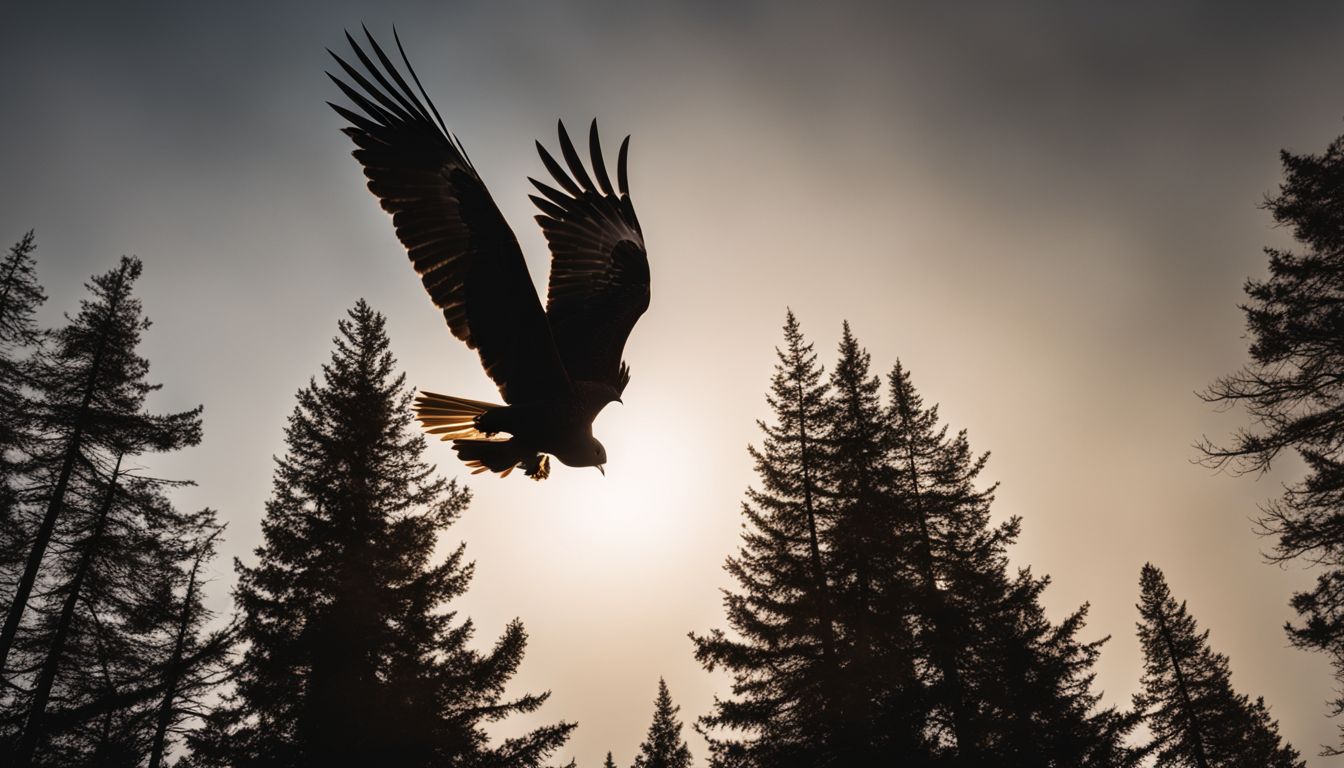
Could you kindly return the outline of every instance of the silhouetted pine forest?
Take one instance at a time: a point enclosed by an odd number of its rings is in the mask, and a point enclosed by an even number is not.
[[[474,575],[464,544],[435,559],[437,541],[470,508],[470,492],[430,467],[381,315],[361,300],[338,322],[330,359],[296,395],[262,522],[263,542],[237,572],[230,615],[206,610],[207,573],[224,531],[213,510],[178,510],[172,490],[190,479],[157,477],[143,468],[152,456],[201,442],[201,409],[156,414],[145,407],[155,385],[138,345],[149,322],[134,289],[143,265],[126,257],[85,284],[85,297],[58,328],[39,328],[34,317],[46,294],[35,278],[38,241],[30,231],[0,261],[0,655],[0,752],[5,766],[297,766],[342,765],[526,767],[554,765],[576,724],[557,721],[509,739],[490,739],[484,726],[543,708],[549,693],[503,695],[523,660],[528,634],[516,620],[480,643],[474,623],[453,608]],[[1262,699],[1233,689],[1227,662],[1151,563],[1138,574],[1136,628],[1145,659],[1139,694],[1124,706],[1103,704],[1094,671],[1107,639],[1088,631],[1087,604],[1054,621],[1041,606],[1050,578],[1009,564],[1023,520],[996,516],[986,454],[975,452],[967,433],[945,423],[900,362],[878,371],[848,323],[831,363],[824,365],[790,310],[765,396],[769,411],[751,453],[756,475],[741,504],[742,540],[726,564],[723,627],[692,628],[690,650],[706,670],[726,672],[732,685],[689,724],[708,740],[703,761],[718,768],[857,766],[1303,766]],[[1266,207],[1300,242],[1301,253],[1269,250],[1270,277],[1247,285],[1252,362],[1209,388],[1208,400],[1247,403],[1252,424],[1226,448],[1201,444],[1208,462],[1258,471],[1286,450],[1305,457],[1310,474],[1265,509],[1262,524],[1282,560],[1305,558],[1322,565],[1316,590],[1292,597],[1302,621],[1286,629],[1293,644],[1327,653],[1344,684],[1344,248],[1344,141],[1341,137],[1321,156],[1283,154],[1286,181]],[[686,768],[693,764],[679,708],[659,679],[647,735],[629,764],[634,768]]]

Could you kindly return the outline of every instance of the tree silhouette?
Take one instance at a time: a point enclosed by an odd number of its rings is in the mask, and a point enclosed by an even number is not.
[[[138,259],[123,257],[116,269],[92,279],[88,286],[93,298],[82,301],[79,313],[55,335],[53,349],[36,372],[37,399],[34,405],[34,417],[42,442],[34,448],[33,470],[34,500],[41,510],[27,558],[13,594],[0,635],[0,671],[4,670],[43,560],[59,520],[66,510],[72,482],[77,491],[91,467],[111,465],[110,457],[177,449],[200,441],[200,408],[168,415],[153,415],[142,411],[145,396],[159,387],[147,383],[148,363],[135,352],[142,333],[149,325],[131,288],[143,269]]]
[[[909,552],[900,534],[903,511],[892,496],[894,468],[889,456],[887,426],[880,395],[881,379],[871,373],[870,358],[845,322],[838,350],[838,359],[832,375],[824,437],[830,482],[827,489],[828,525],[825,534],[836,597],[838,623],[843,627],[844,657],[840,673],[846,719],[837,734],[836,757],[840,765],[888,762],[928,752],[925,723],[927,707],[923,682],[919,678],[909,619],[914,587],[911,569],[905,566]]]
[[[211,719],[212,730],[194,740],[198,762],[255,766],[390,765],[537,766],[567,739],[572,724],[547,725],[492,747],[481,725],[538,709],[548,694],[503,698],[502,689],[521,663],[526,637],[521,623],[512,622],[490,652],[482,654],[468,647],[475,628],[446,607],[466,590],[473,571],[461,544],[440,564],[430,563],[439,532],[461,514],[470,499],[467,491],[438,477],[422,458],[425,440],[410,424],[410,393],[396,370],[381,316],[361,300],[340,323],[333,355],[317,379],[301,390],[286,431],[288,453],[278,461],[255,566],[237,565],[241,578],[235,595],[242,615],[240,633],[246,644],[230,706]]]
[[[845,724],[831,589],[822,543],[825,487],[830,481],[821,434],[828,420],[827,384],[794,314],[789,311],[784,328],[784,340],[766,398],[775,418],[772,423],[759,422],[764,438],[760,448],[749,448],[761,486],[749,489],[741,511],[746,520],[740,550],[724,565],[740,589],[724,593],[726,617],[737,638],[717,629],[704,636],[691,635],[698,659],[709,671],[721,667],[733,675],[733,699],[715,699],[713,712],[701,718],[714,763],[771,766],[826,766],[837,732]]]
[[[1124,765],[1136,763],[1140,755],[1124,747],[1123,738],[1136,723],[1136,715],[1096,708],[1100,696],[1090,690],[1095,663],[1104,640],[1083,644],[1075,638],[1084,626],[1086,606],[1056,625],[1048,620],[1039,601],[1049,579],[1034,577],[1027,568],[1012,574],[1006,553],[1020,533],[1020,518],[993,524],[990,512],[995,486],[979,489],[975,486],[989,456],[973,454],[965,431],[950,436],[938,418],[937,406],[925,407],[907,369],[898,362],[888,377],[887,441],[892,467],[892,505],[903,513],[897,517],[897,537],[905,544],[886,553],[881,562],[913,574],[919,588],[891,592],[908,603],[901,607],[916,629],[917,642],[911,652],[918,668],[925,670],[931,694],[929,721],[939,754],[973,764]]]
[[[899,360],[889,377],[888,442],[893,467],[891,492],[907,516],[901,531],[909,542],[908,556],[893,563],[897,569],[911,565],[919,588],[900,597],[910,601],[908,608],[917,618],[919,646],[914,650],[930,659],[932,720],[958,754],[970,758],[981,748],[976,719],[971,712],[974,695],[963,680],[958,645],[964,643],[975,622],[962,614],[965,608],[976,606],[983,595],[970,594],[968,579],[958,579],[956,593],[947,588],[952,577],[977,576],[980,572],[967,573],[965,557],[957,548],[978,543],[976,555],[989,555],[1015,534],[1016,520],[992,532],[988,527],[987,509],[993,490],[977,491],[973,484],[988,456],[971,457],[964,433],[949,445],[946,426],[939,426],[936,406],[926,410]],[[958,540],[969,532],[978,542]]]
[[[616,765],[613,760],[612,753],[608,751],[602,768],[616,768]]]
[[[682,724],[676,717],[679,710],[673,703],[665,681],[660,678],[653,719],[644,742],[640,746],[633,768],[691,768],[691,754],[681,735]]]
[[[35,313],[46,297],[36,279],[34,254],[35,246],[33,231],[28,231],[9,251],[0,267],[0,605],[8,606],[13,597],[25,557],[33,521],[19,510],[24,460],[31,447],[35,427],[28,402],[32,367],[44,336],[33,320]],[[7,697],[0,692],[0,704]]]
[[[50,588],[35,605],[36,622],[25,643],[40,662],[13,764],[26,767],[40,750],[44,764],[142,764],[156,744],[167,744],[169,726],[175,726],[185,717],[181,706],[212,687],[228,647],[214,639],[201,644],[199,621],[184,622],[176,596],[183,569],[194,559],[191,553],[218,530],[212,512],[178,513],[163,493],[174,484],[128,472],[124,458],[111,469],[88,521],[85,536],[67,547],[68,556],[54,564]],[[98,715],[76,722],[49,722],[47,710],[67,711],[81,707],[99,708]],[[156,727],[156,711],[164,718],[162,734]],[[122,696],[139,688],[144,695]],[[190,597],[199,608],[200,594]]]
[[[26,391],[31,381],[31,365],[42,335],[35,323],[35,312],[45,299],[45,293],[36,280],[34,254],[35,246],[34,234],[30,229],[9,251],[0,266],[0,564],[5,574],[11,573],[10,564],[20,559],[21,541],[24,537],[15,519],[14,509],[18,501],[17,483],[21,458],[28,447],[33,427]],[[9,597],[14,584],[0,583],[0,596]]]
[[[200,719],[207,710],[208,703],[203,696],[217,692],[219,686],[231,671],[231,654],[235,629],[232,625],[209,633],[205,629],[215,615],[204,606],[202,589],[205,582],[204,569],[216,555],[216,543],[224,528],[215,524],[213,514],[206,511],[197,521],[200,530],[188,541],[191,546],[175,566],[165,571],[168,580],[161,620],[167,624],[165,636],[166,659],[159,665],[158,694],[154,700],[153,732],[150,740],[148,768],[160,768],[174,737],[183,731],[185,723]]]
[[[42,753],[58,764],[93,758],[103,764],[139,759],[138,747],[148,733],[143,720],[145,696],[124,695],[154,673],[162,593],[156,592],[199,517],[177,513],[161,492],[176,483],[145,477],[129,465],[140,454],[191,446],[200,440],[200,409],[162,416],[143,411],[145,397],[159,387],[146,382],[148,363],[136,353],[141,334],[149,324],[131,290],[142,269],[139,261],[124,257],[116,269],[91,279],[90,296],[30,369],[26,384],[33,390],[27,406],[34,431],[23,469],[24,501],[17,509],[30,539],[0,635],[0,656],[6,671],[6,730],[12,765],[26,766]]]
[[[1150,746],[1159,768],[1219,768],[1248,765],[1278,768],[1301,768],[1305,765],[1294,748],[1283,743],[1262,699],[1252,702],[1232,690],[1227,658],[1208,647],[1208,631],[1201,632],[1183,602],[1178,604],[1171,594],[1161,570],[1147,563],[1141,571],[1138,633],[1145,658],[1142,693],[1136,697],[1136,705],[1144,711],[1152,735]]]
[[[1283,451],[1295,451],[1307,464],[1307,478],[1286,488],[1284,496],[1263,508],[1261,531],[1278,537],[1271,558],[1280,562],[1301,558],[1323,568],[1313,590],[1294,595],[1292,602],[1301,622],[1287,627],[1290,640],[1299,647],[1327,653],[1334,667],[1341,695],[1335,700],[1333,716],[1344,714],[1344,538],[1338,534],[1344,522],[1344,356],[1344,224],[1344,137],[1339,137],[1320,155],[1281,153],[1286,179],[1265,205],[1278,225],[1286,225],[1302,248],[1299,253],[1267,247],[1269,278],[1246,281],[1247,303],[1243,308],[1251,341],[1249,362],[1242,370],[1216,380],[1202,396],[1221,407],[1243,404],[1254,426],[1238,432],[1225,448],[1205,440],[1200,444],[1206,464],[1249,472],[1265,471]]]
[[[1049,580],[1009,568],[1007,551],[1018,535],[1020,521],[990,522],[994,487],[976,487],[987,457],[973,454],[964,432],[950,437],[933,407],[927,409],[899,363],[890,376],[890,403],[885,406],[868,356],[846,323],[834,372],[825,383],[791,313],[768,399],[776,417],[755,457],[763,489],[749,491],[742,548],[727,564],[740,589],[724,597],[735,638],[719,631],[695,639],[698,658],[709,670],[720,664],[734,675],[734,699],[720,700],[700,724],[710,732],[711,764],[718,766],[835,766],[899,762],[906,765],[1136,766],[1144,753],[1124,743],[1139,715],[1100,707],[1092,672],[1104,640],[1081,642],[1087,606],[1053,624],[1040,603]]]

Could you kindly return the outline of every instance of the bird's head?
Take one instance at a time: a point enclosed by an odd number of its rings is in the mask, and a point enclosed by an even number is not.
[[[605,448],[596,438],[588,436],[572,447],[555,455],[561,462],[572,467],[595,467],[605,476],[604,464],[607,460]]]

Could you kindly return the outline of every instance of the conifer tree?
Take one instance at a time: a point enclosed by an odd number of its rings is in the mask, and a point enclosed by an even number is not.
[[[1144,691],[1136,697],[1136,705],[1145,711],[1158,768],[1227,768],[1252,765],[1273,768],[1301,768],[1305,765],[1294,748],[1283,742],[1261,698],[1253,702],[1232,690],[1227,658],[1209,648],[1207,630],[1201,632],[1183,602],[1178,603],[1171,594],[1161,570],[1147,563],[1141,571],[1138,635],[1145,655]]]
[[[926,754],[924,689],[917,673],[909,620],[913,586],[910,569],[903,564],[909,559],[908,547],[900,534],[904,510],[892,503],[893,466],[889,455],[880,379],[872,374],[869,354],[860,345],[846,321],[838,350],[838,359],[832,376],[824,436],[831,482],[828,488],[829,525],[825,534],[836,588],[837,621],[842,627],[846,648],[842,675],[848,716],[837,753],[842,764],[889,762]]]
[[[361,300],[340,323],[334,352],[321,377],[302,389],[286,430],[287,454],[278,461],[255,566],[238,565],[240,579],[236,594],[245,646],[230,708],[212,720],[215,731],[195,740],[198,761],[244,766],[387,765],[537,766],[566,740],[573,726],[560,722],[491,746],[482,725],[539,708],[549,694],[503,699],[502,689],[521,663],[526,637],[521,623],[514,620],[487,654],[470,648],[474,625],[444,608],[466,590],[473,570],[460,545],[441,563],[430,562],[439,532],[460,515],[469,501],[468,491],[440,478],[423,459],[425,440],[411,425],[410,394],[390,352],[382,317]]]
[[[1080,643],[1075,636],[1083,628],[1086,606],[1056,625],[1048,620],[1039,600],[1049,580],[1032,576],[1029,569],[1011,573],[1006,552],[1018,536],[1021,521],[1015,517],[993,525],[990,509],[996,486],[975,487],[989,455],[973,453],[964,430],[950,437],[936,406],[925,407],[906,370],[898,361],[888,378],[887,442],[892,468],[891,503],[899,512],[895,518],[897,547],[880,560],[891,568],[908,570],[918,587],[889,593],[903,600],[917,637],[911,652],[930,685],[929,722],[937,754],[971,765],[1121,766],[1135,763],[1141,756],[1125,747],[1122,739],[1136,723],[1135,714],[1096,709],[1100,696],[1090,691],[1095,663],[1103,641]]]
[[[163,647],[167,653],[157,670],[152,734],[149,743],[148,768],[160,768],[175,737],[187,730],[187,724],[199,721],[208,708],[206,696],[217,692],[222,681],[230,674],[235,628],[231,625],[207,633],[206,629],[215,614],[204,606],[203,588],[207,580],[205,569],[215,557],[217,541],[224,528],[215,522],[213,513],[206,509],[194,522],[199,530],[184,542],[190,546],[177,563],[160,571],[167,579],[163,595],[161,622],[167,624]]]
[[[31,439],[33,426],[27,402],[33,359],[43,335],[35,324],[35,313],[46,297],[36,279],[34,258],[35,244],[33,231],[28,231],[9,251],[0,266],[0,574],[0,600],[6,604],[15,586],[9,576],[17,573],[25,534],[15,509],[19,501],[18,484],[21,461]]]
[[[32,536],[8,607],[1,644],[7,679],[5,734],[11,764],[24,767],[37,759],[55,764],[136,762],[143,754],[134,751],[146,732],[142,717],[147,696],[130,693],[153,669],[159,595],[152,593],[195,517],[176,513],[159,490],[173,484],[126,472],[121,465],[148,452],[174,450],[200,441],[200,409],[162,416],[144,412],[144,399],[158,386],[147,383],[148,363],[136,353],[140,335],[149,326],[131,289],[141,270],[137,260],[124,258],[115,270],[91,279],[91,297],[53,338],[49,349],[32,365],[27,383],[33,391],[28,408],[35,432],[25,459],[25,504],[19,509]]]
[[[680,708],[674,705],[665,681],[660,678],[653,719],[645,739],[633,764],[633,768],[690,768],[692,759],[689,749],[681,735],[682,724],[676,716]]]
[[[82,538],[69,547],[71,556],[57,561],[47,581],[54,586],[34,605],[36,620],[24,643],[39,663],[13,765],[28,766],[40,756],[42,764],[141,765],[150,751],[156,701],[164,701],[162,678],[175,677],[173,700],[199,694],[201,666],[218,665],[222,649],[171,658],[176,634],[183,631],[172,601],[175,577],[189,557],[188,547],[214,529],[213,512],[178,513],[162,492],[176,484],[127,472],[124,456],[109,470],[94,508],[88,513]],[[63,725],[48,718],[49,712],[66,712],[81,708],[97,708],[98,715]]]
[[[82,301],[79,312],[53,338],[53,348],[35,371],[33,415],[40,442],[34,447],[30,470],[34,509],[32,541],[0,629],[0,673],[5,670],[39,572],[58,524],[74,506],[71,494],[78,497],[81,486],[98,486],[99,480],[88,477],[91,468],[110,465],[114,457],[156,451],[171,451],[200,441],[200,408],[162,416],[142,411],[145,397],[159,386],[147,383],[148,362],[136,353],[141,333],[150,326],[131,290],[143,267],[137,259],[123,257],[117,268],[96,277],[87,285],[92,297]]]
[[[1265,205],[1277,225],[1286,225],[1299,245],[1297,252],[1267,247],[1269,277],[1247,280],[1245,312],[1251,360],[1245,367],[1214,382],[1202,396],[1221,408],[1243,405],[1253,424],[1221,447],[1206,440],[1200,444],[1208,465],[1248,472],[1265,471],[1283,452],[1295,452],[1305,461],[1307,477],[1287,487],[1281,498],[1263,507],[1260,523],[1263,532],[1278,537],[1271,557],[1279,563],[1299,559],[1321,568],[1314,589],[1296,594],[1291,601],[1300,621],[1287,627],[1290,640],[1299,647],[1325,653],[1333,665],[1340,696],[1334,701],[1333,716],[1344,714],[1344,538],[1338,534],[1344,519],[1344,334],[1339,312],[1344,299],[1344,160],[1344,138],[1340,136],[1321,155],[1281,153],[1285,181]]]
[[[889,377],[890,397],[888,445],[893,466],[892,500],[904,513],[905,519],[897,523],[898,535],[908,543],[907,555],[892,564],[913,569],[918,587],[906,595],[919,632],[916,652],[930,659],[932,725],[962,758],[973,758],[981,747],[976,718],[972,713],[975,695],[962,679],[963,654],[958,647],[967,644],[971,622],[964,612],[986,595],[973,595],[963,588],[954,595],[947,571],[963,571],[956,575],[1000,576],[1003,563],[987,563],[988,573],[966,573],[964,548],[979,549],[978,556],[998,550],[1015,532],[1016,520],[993,530],[988,526],[988,507],[993,490],[977,491],[973,485],[988,456],[972,457],[963,432],[953,443],[947,439],[947,426],[940,426],[936,406],[926,410],[899,360]],[[958,535],[970,534],[972,541],[960,541]]]
[[[608,752],[603,765],[603,768],[617,768],[614,762],[612,754],[609,750]]]
[[[704,636],[691,635],[698,660],[710,671],[722,667],[734,677],[733,698],[715,700],[713,712],[701,718],[714,764],[741,764],[776,768],[825,766],[833,762],[832,747],[848,716],[843,704],[828,562],[822,548],[826,512],[824,502],[829,479],[821,433],[828,420],[827,383],[792,311],[785,317],[784,340],[766,398],[774,417],[772,423],[758,422],[764,436],[761,446],[749,448],[761,486],[748,489],[742,512],[745,520],[740,551],[724,565],[739,587],[723,596],[727,619],[737,638],[717,629]]]
[[[742,550],[728,565],[742,590],[725,598],[736,639],[719,632],[697,640],[697,658],[709,669],[720,663],[734,674],[734,699],[715,702],[715,712],[699,721],[704,729],[736,729],[749,737],[710,739],[712,766],[918,765],[1104,767],[1135,766],[1144,754],[1124,744],[1138,714],[1099,707],[1100,695],[1092,691],[1093,671],[1103,641],[1081,642],[1086,606],[1056,625],[1046,617],[1040,598],[1049,580],[1009,568],[1007,552],[1020,530],[1017,518],[994,524],[989,517],[994,488],[976,487],[987,458],[972,453],[964,432],[950,437],[934,409],[925,407],[899,364],[891,377],[891,404],[885,408],[869,358],[846,323],[836,366],[826,387],[791,315],[769,400],[777,415],[756,461],[766,492],[750,494]],[[816,405],[806,414],[813,451],[806,465],[799,463],[801,392],[815,391]],[[811,611],[804,564],[820,563],[820,610]],[[820,625],[830,629],[824,636],[809,630]]]

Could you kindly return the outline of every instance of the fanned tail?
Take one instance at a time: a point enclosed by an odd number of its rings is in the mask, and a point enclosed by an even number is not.
[[[476,418],[492,410],[506,407],[500,405],[458,397],[442,395],[422,390],[414,401],[415,415],[427,433],[441,436],[441,440],[467,439],[472,440],[489,438],[488,434],[478,429]]]
[[[467,466],[474,468],[472,474],[478,474],[488,470],[506,477],[516,468],[522,468],[525,474],[535,480],[542,480],[549,476],[549,458],[512,440],[466,439],[454,439],[453,446],[459,457]]]

